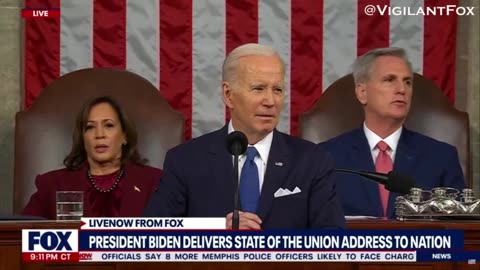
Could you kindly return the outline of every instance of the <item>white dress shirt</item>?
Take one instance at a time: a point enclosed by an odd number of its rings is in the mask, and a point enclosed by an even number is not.
[[[272,142],[273,136],[273,131],[260,141],[253,145],[248,145],[248,147],[255,147],[258,153],[254,160],[257,166],[259,175],[259,189],[261,192],[262,188],[264,179],[264,175],[267,167],[267,163]],[[239,156],[239,164],[238,168],[239,182],[240,180],[241,171],[246,160],[246,154],[242,154],[244,155]],[[231,119],[228,126],[228,133],[235,131],[232,124]],[[233,161],[233,155],[232,158]]]
[[[394,161],[397,148],[399,139],[401,135],[403,129],[401,127],[384,139],[383,139],[368,128],[364,122],[363,126],[364,132],[368,141],[371,153],[374,163],[375,163],[376,158],[379,153],[379,149],[376,147],[378,143],[379,142],[383,140],[384,142],[388,144],[389,148],[387,151],[392,160],[392,164],[394,164]]]

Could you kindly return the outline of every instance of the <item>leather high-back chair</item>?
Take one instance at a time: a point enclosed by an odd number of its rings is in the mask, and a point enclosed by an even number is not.
[[[116,100],[136,127],[138,135],[138,149],[142,157],[148,159],[148,165],[155,167],[162,168],[165,155],[167,150],[182,142],[184,137],[184,119],[182,115],[172,110],[168,103],[161,97],[157,88],[140,76],[124,70],[104,69],[95,68],[80,70],[64,75],[45,88],[32,106],[27,110],[19,112],[16,116],[15,135],[14,208],[15,213],[19,213],[27,203],[31,195],[35,190],[34,180],[37,175],[56,169],[63,168],[63,160],[70,151],[75,118],[81,107],[86,101],[94,97],[108,95]]]
[[[452,145],[457,148],[462,169],[469,187],[472,187],[471,170],[469,148],[469,117],[467,113],[459,111],[450,105],[447,98],[433,82],[418,74],[414,74],[412,103],[410,111],[405,123],[407,128]],[[355,95],[353,76],[349,74],[334,82],[325,92],[311,110],[300,116],[300,137],[316,143],[322,142],[361,126],[364,120],[364,116],[362,107]]]

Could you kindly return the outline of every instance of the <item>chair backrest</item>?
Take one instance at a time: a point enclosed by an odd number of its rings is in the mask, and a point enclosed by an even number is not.
[[[456,147],[465,178],[470,188],[472,184],[469,145],[469,117],[467,113],[459,111],[450,105],[447,98],[433,82],[418,74],[414,74],[414,87],[411,110],[404,125],[408,128],[433,138],[450,144]],[[316,143],[322,142],[348,131],[361,126],[364,120],[362,107],[355,95],[353,76],[349,74],[334,82],[325,92],[311,110],[301,115],[300,120],[300,137]]]
[[[81,107],[88,100],[97,96],[107,95],[111,96],[118,102],[130,119],[135,124],[138,134],[138,148],[141,155],[149,161],[147,164],[154,167],[162,168],[165,155],[168,150],[183,141],[184,135],[184,119],[182,115],[172,110],[168,103],[161,96],[157,88],[139,75],[124,70],[104,69],[95,68],[80,70],[64,75],[45,88],[32,106],[27,110],[18,112],[16,116],[15,135],[14,210],[17,214],[22,210],[35,190],[34,179],[39,174],[63,167],[63,160],[70,151],[75,118]]]

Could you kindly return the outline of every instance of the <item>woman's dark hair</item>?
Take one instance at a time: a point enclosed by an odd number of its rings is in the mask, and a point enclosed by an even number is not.
[[[98,104],[107,103],[113,108],[117,115],[121,125],[121,128],[126,137],[127,144],[122,146],[122,150],[121,161],[122,165],[127,161],[139,164],[144,164],[148,160],[141,158],[137,148],[137,133],[134,124],[130,122],[118,103],[112,98],[108,96],[100,96],[102,97],[97,97],[90,100],[84,104],[76,118],[73,135],[73,139],[71,151],[64,160],[64,164],[68,169],[73,170],[79,169],[87,159],[87,155],[84,144],[83,134],[86,130],[86,126],[91,109]]]

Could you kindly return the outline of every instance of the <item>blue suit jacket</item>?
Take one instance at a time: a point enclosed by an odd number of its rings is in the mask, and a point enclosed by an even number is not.
[[[257,214],[262,220],[262,229],[344,228],[345,224],[343,212],[336,198],[334,182],[332,175],[333,164],[332,159],[315,144],[279,132],[274,130],[272,143],[258,207]],[[232,157],[226,149],[225,142],[227,134],[227,126],[219,130],[192,140],[172,149],[167,153],[164,168],[164,173],[160,181],[158,190],[154,194],[144,212],[145,216],[170,217],[224,217],[234,209],[234,199],[233,166]],[[296,186],[302,191],[296,194],[274,198],[274,193],[280,188],[286,188],[293,192]]]
[[[436,187],[452,187],[460,190],[465,188],[465,182],[455,147],[420,134],[403,128],[395,156],[393,170],[413,177],[415,181],[415,186],[424,189],[430,189]],[[360,176],[341,173],[335,173],[336,178],[337,193],[346,215],[382,216],[383,211],[381,205],[377,183],[364,179]],[[358,128],[319,145],[332,154],[337,168],[370,171],[376,171],[366,136],[362,128]],[[400,194],[390,193],[388,209],[388,218],[395,218],[395,198]]]

